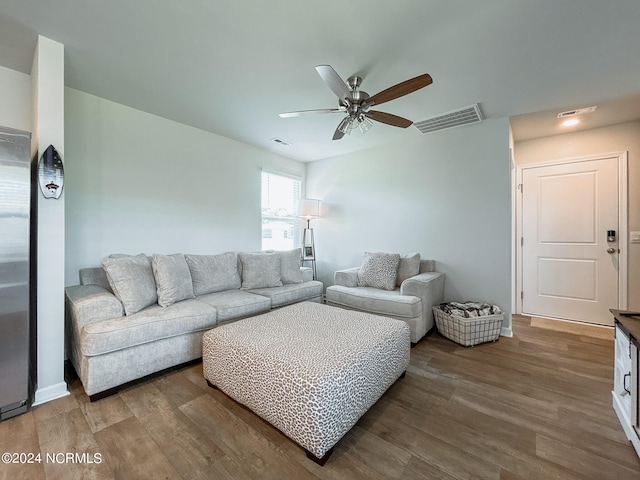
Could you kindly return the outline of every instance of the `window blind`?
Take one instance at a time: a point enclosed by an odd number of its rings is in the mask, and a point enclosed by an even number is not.
[[[261,181],[262,234],[262,250],[287,250],[295,248],[301,245],[301,220],[298,216],[298,203],[301,197],[301,179],[263,171]]]

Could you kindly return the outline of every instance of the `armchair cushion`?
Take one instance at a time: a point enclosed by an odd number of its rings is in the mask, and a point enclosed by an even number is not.
[[[397,277],[397,286],[401,286],[402,283],[407,279],[415,276],[419,274],[420,270],[420,253],[410,253],[401,256],[399,261]]]
[[[399,290],[392,290],[392,291],[369,287],[360,287],[352,288],[335,285],[327,289],[328,300],[330,304],[387,316],[391,316],[395,318],[411,318],[420,317],[422,313],[422,303],[420,298],[416,296],[405,295],[401,295]]]
[[[361,286],[378,288],[391,291],[395,289],[400,258],[400,254],[394,254],[378,252],[374,253],[369,252],[365,252],[362,264],[358,273],[358,285]]]

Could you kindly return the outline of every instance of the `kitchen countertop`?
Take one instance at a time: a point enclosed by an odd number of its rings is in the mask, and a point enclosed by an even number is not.
[[[640,349],[640,312],[630,312],[612,309],[610,310],[614,317],[617,325],[629,336],[631,341]]]

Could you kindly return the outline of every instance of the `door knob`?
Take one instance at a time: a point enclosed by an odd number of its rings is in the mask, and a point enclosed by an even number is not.
[[[610,247],[610,248],[607,249],[607,253],[612,254],[613,254],[617,251],[615,249]]]

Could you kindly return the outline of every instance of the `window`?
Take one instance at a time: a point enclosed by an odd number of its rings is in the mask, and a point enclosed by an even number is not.
[[[298,205],[301,195],[301,179],[270,173],[262,171],[262,178],[261,196],[262,218],[262,249],[285,250],[292,249],[301,245],[301,219],[297,216],[298,210]]]

